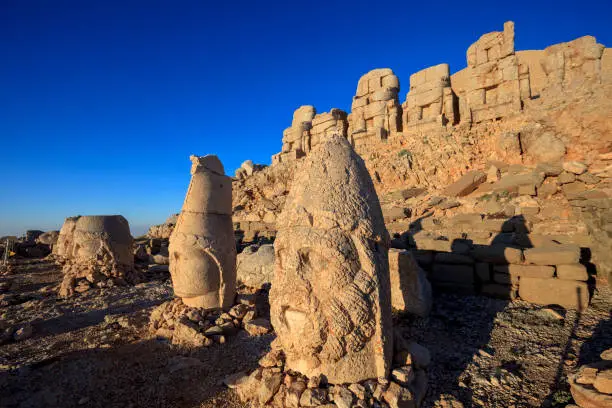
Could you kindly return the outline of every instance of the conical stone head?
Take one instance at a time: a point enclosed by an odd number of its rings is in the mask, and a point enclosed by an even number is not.
[[[369,174],[364,164],[345,138],[334,135],[314,149],[298,169],[285,205],[277,224],[278,233],[275,243],[275,270],[270,294],[271,320],[286,357],[286,367],[309,376],[323,374],[332,383],[353,383],[367,379],[387,376],[392,355],[392,334],[388,258],[389,236],[384,224],[381,208]]]

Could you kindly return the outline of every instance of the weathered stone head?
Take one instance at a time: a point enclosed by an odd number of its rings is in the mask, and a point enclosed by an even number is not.
[[[132,249],[133,239],[130,233],[129,224],[127,220],[121,215],[110,215],[106,216],[82,216],[77,219],[73,233],[73,239],[72,258],[75,263],[85,263],[91,261],[102,261],[107,264],[112,264],[124,270],[131,270],[133,266],[133,256]]]
[[[278,231],[275,243],[275,268],[270,297],[272,323],[285,353],[287,368],[300,372],[308,376],[323,374],[333,383],[357,382],[368,378],[385,377],[388,373],[392,349],[392,336],[389,275],[387,258],[389,239],[376,193],[364,163],[355,153],[345,138],[334,135],[315,148],[298,170],[283,210],[277,224]]]
[[[182,298],[183,302],[189,306],[210,309],[222,308],[226,309],[232,306],[235,296],[236,274],[236,252],[232,221],[232,186],[231,178],[225,175],[223,166],[218,158],[212,154],[202,157],[192,156],[191,180],[182,209],[170,239],[169,251],[170,255],[170,268],[175,294]]]

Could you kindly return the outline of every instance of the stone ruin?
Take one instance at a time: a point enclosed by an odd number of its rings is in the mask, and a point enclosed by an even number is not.
[[[67,218],[60,232],[57,245],[58,253],[62,258],[64,278],[60,288],[60,296],[69,296],[75,291],[82,292],[88,290],[92,284],[102,287],[108,285],[120,284],[137,279],[133,269],[134,261],[132,249],[133,243],[128,221],[122,215],[109,215],[107,216],[83,216]]]
[[[450,72],[448,64],[440,64],[435,66],[422,70],[410,76],[410,89],[406,97],[406,101],[403,105],[403,118],[402,120],[404,129],[422,129],[432,125],[439,127],[443,127],[448,124],[453,125],[458,121],[458,103],[456,95],[454,94],[450,85]]]
[[[491,32],[483,35],[469,47],[466,54],[468,67],[450,76],[450,67],[443,63],[422,70],[410,76],[410,87],[404,103],[400,104],[398,97],[400,86],[398,77],[388,68],[375,69],[360,77],[349,115],[335,108],[326,116],[317,115],[314,106],[302,106],[294,112],[292,126],[283,132],[283,146],[281,152],[273,156],[272,164],[292,162],[305,156],[319,141],[318,135],[332,133],[345,135],[358,153],[362,154],[392,138],[401,138],[410,134],[451,129],[459,125],[468,127],[481,123],[515,115],[522,112],[525,104],[542,91],[551,92],[576,89],[586,85],[593,86],[612,76],[602,69],[602,62],[612,60],[609,52],[590,35],[569,42],[553,45],[542,51],[514,51],[514,22],[507,21],[502,32]],[[314,129],[322,120],[326,123],[326,132]]]
[[[348,124],[346,112],[335,108],[328,112],[316,114],[316,109],[310,105],[305,105],[298,108],[293,115],[292,125],[283,132],[283,144],[282,151],[272,157],[273,164],[277,163],[293,161],[305,156],[327,136],[334,134],[339,134],[346,137]]]
[[[469,78],[465,96],[464,110],[461,114],[462,119],[475,123],[506,116],[522,110],[522,101],[530,97],[529,74],[527,65],[519,65],[514,48],[514,23],[510,21],[505,23],[503,32],[493,32],[485,34],[476,42],[469,47],[467,53],[468,72]]]
[[[362,76],[358,82],[356,94],[353,98],[351,113],[348,118],[349,122],[349,137],[352,144],[357,150],[362,145],[373,144],[385,140],[393,133],[401,131],[402,127],[402,112],[398,97],[399,89],[399,80],[392,70],[387,68],[373,70]]]
[[[252,160],[245,160],[241,165],[235,172],[235,177],[238,179],[243,179],[247,177],[252,176],[254,172],[259,171],[266,167],[265,165],[254,164]]]
[[[236,291],[236,251],[232,221],[232,179],[225,175],[223,165],[214,154],[201,157],[192,156],[191,179],[182,209],[170,239],[169,253],[170,257],[170,269],[175,293],[187,306],[206,309],[227,309],[233,305]]]
[[[606,121],[612,78],[612,52],[588,36],[540,50],[514,51],[514,24],[506,21],[503,31],[487,33],[471,44],[466,54],[467,68],[450,75],[448,64],[440,64],[412,74],[405,104],[396,105],[399,81],[390,69],[370,71],[360,79],[348,121],[347,139],[365,160],[379,194],[384,197],[383,212],[388,230],[395,234],[397,248],[410,251],[436,288],[506,298],[520,297],[539,304],[554,301],[569,308],[584,308],[589,303],[589,288],[595,276],[587,267],[591,261],[597,268],[597,275],[612,276],[612,267],[606,223],[610,215],[611,154],[609,148],[610,124]],[[274,236],[285,199],[298,160],[305,161],[314,145],[310,145],[289,161],[275,161],[264,176],[241,180],[246,192],[235,206],[238,210],[234,220],[248,233],[240,244],[244,246],[264,231],[266,239]],[[315,109],[309,106],[307,118],[310,124],[302,135],[311,135]],[[402,115],[401,125],[394,130],[392,117],[398,110]],[[372,137],[375,128],[386,130],[387,137]],[[285,144],[283,150],[295,152],[295,148]],[[277,174],[289,175],[281,183]],[[593,256],[590,260],[583,248],[588,248]],[[406,266],[410,276],[419,276]]]
[[[605,47],[601,44],[598,44],[593,36],[584,36],[569,42],[557,44],[547,47],[544,51],[544,56],[541,64],[547,79],[547,88],[557,90],[571,90],[582,87],[587,84],[600,84],[602,75],[601,62]]]

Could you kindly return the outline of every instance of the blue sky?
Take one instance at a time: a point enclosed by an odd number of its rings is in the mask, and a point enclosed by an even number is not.
[[[320,113],[336,106],[348,111],[360,75],[374,68],[391,67],[401,80],[400,100],[404,102],[410,73],[446,61],[454,72],[464,68],[466,48],[486,32],[502,30],[504,20],[515,20],[516,50],[538,49],[589,34],[608,47],[612,44],[612,1],[417,2],[404,1],[313,1],[309,2],[150,0],[0,0],[0,234],[19,234],[29,228],[58,229],[66,216],[81,214],[123,214],[129,220],[134,234],[141,234],[148,225],[163,222],[170,213],[179,212],[189,180],[189,154],[218,154],[230,175],[246,158],[266,165],[281,146],[282,130],[290,125],[293,110],[303,104],[313,104]]]

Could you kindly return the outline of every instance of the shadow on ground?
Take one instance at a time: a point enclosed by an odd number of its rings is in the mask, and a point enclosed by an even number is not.
[[[230,374],[243,370],[253,370],[257,365],[258,359],[269,350],[269,346],[274,336],[248,337],[243,331],[223,345],[214,345],[208,348],[189,350],[175,347],[157,339],[150,339],[106,349],[100,348],[76,351],[38,363],[36,367],[24,366],[17,370],[0,372],[0,391],[3,407],[74,407],[79,406],[100,407],[193,407],[209,400],[224,389],[221,381]]]

